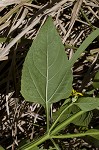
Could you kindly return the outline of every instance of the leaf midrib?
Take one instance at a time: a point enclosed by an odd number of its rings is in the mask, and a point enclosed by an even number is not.
[[[47,52],[46,58],[47,56],[46,61],[47,61],[46,64],[46,105],[47,107],[48,99],[48,28],[47,26],[47,30],[46,43],[46,52],[47,50],[46,54]]]

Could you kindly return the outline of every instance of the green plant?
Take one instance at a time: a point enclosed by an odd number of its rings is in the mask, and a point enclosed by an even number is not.
[[[41,144],[47,140],[51,140],[54,145],[55,149],[60,150],[59,146],[55,143],[54,139],[70,138],[88,136],[95,137],[93,138],[99,139],[99,130],[93,129],[87,130],[83,132],[79,133],[69,134],[71,133],[65,134],[61,134],[61,131],[65,128],[71,123],[73,123],[77,125],[81,125],[83,123],[87,127],[92,117],[92,110],[97,108],[99,105],[99,98],[87,97],[78,97],[79,93],[71,97],[72,90],[72,85],[73,77],[71,69],[74,64],[81,55],[82,53],[88,46],[99,34],[99,29],[97,29],[90,34],[81,45],[77,50],[71,59],[69,61],[65,52],[65,49],[61,41],[61,39],[56,30],[52,20],[50,16],[46,22],[41,29],[33,43],[27,55],[23,66],[21,86],[21,92],[23,96],[27,101],[41,104],[44,107],[46,115],[46,122],[47,126],[46,133],[42,136],[36,140],[29,143],[19,148],[20,149],[28,150],[39,149],[37,146]],[[64,103],[61,107],[53,116],[53,118],[51,118],[50,113],[52,104],[57,102],[61,100],[62,99],[66,99]],[[65,113],[65,118],[64,116]],[[52,119],[52,124],[51,122]]]

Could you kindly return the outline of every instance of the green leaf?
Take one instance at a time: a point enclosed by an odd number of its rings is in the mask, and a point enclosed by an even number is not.
[[[83,126],[88,127],[89,124],[93,116],[93,113],[91,112],[86,112],[86,113],[80,116],[71,122],[74,124],[78,126]]]
[[[99,140],[99,130],[97,129],[91,129],[86,132],[87,133],[93,133],[91,134],[90,135],[90,136],[98,140]]]
[[[89,124],[92,118],[93,114],[92,112],[87,112],[77,118],[70,123],[72,123],[78,126],[86,126],[86,128]],[[74,105],[67,110],[65,112],[61,117],[59,120],[59,124],[60,123],[69,118],[74,114],[80,111],[80,108],[78,106]],[[56,119],[61,113],[68,105],[63,105],[65,106],[61,106],[60,109],[53,113],[53,119],[55,122]]]
[[[37,37],[34,41],[26,57],[23,67],[21,85],[21,92],[24,98],[28,101],[39,103],[45,107],[46,104],[51,103],[49,104],[54,103],[62,99],[69,97],[71,93],[72,89],[72,78],[71,67],[69,67],[69,62],[66,55],[65,50],[65,49],[58,34],[51,18],[52,17],[49,17],[46,22],[41,29]]]
[[[80,109],[75,105],[72,106],[64,112],[59,120],[59,124],[60,123],[69,118],[74,114],[78,112]],[[68,107],[68,104],[64,104],[66,105],[62,105],[57,111],[53,113],[53,119],[55,122],[56,118],[60,117],[59,116],[62,112],[63,111]]]
[[[95,88],[99,88],[99,71],[98,71],[95,76],[94,78],[93,85]]]
[[[82,97],[81,99],[80,97],[77,103],[75,103],[81,110],[86,111],[90,111],[98,107],[99,105],[99,98],[87,97]]]
[[[93,114],[92,112],[87,112],[79,116],[70,123],[72,123],[78,126],[80,126],[87,127],[89,124],[92,118]],[[80,108],[78,106],[74,105],[71,107],[71,114],[73,115],[79,112],[80,110]]]
[[[53,120],[55,121],[65,108],[67,108],[68,105],[67,104],[62,106],[57,110],[57,111],[53,113]],[[64,114],[63,112],[63,114],[59,120],[59,123],[63,122],[65,120],[71,116],[71,108],[67,110],[66,110]]]

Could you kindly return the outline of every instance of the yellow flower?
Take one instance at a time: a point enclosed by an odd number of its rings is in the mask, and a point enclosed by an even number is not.
[[[72,96],[80,96],[78,95],[83,96],[83,94],[79,92],[77,92],[77,91],[73,89],[72,92]]]

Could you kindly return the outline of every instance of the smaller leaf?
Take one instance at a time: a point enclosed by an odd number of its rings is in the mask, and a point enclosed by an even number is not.
[[[67,104],[62,106],[58,109],[60,110],[57,110],[57,111],[53,113],[53,120],[56,120],[57,118],[68,105]],[[71,109],[67,109],[69,110],[66,110],[64,114],[63,114],[59,120],[59,122],[62,122],[71,116],[70,112],[71,114]]]
[[[88,127],[89,124],[92,118],[93,114],[92,112],[86,112],[86,113],[78,117],[77,119],[73,120],[73,122],[72,123],[78,126],[84,126]]]
[[[92,135],[89,135],[92,137],[98,140],[99,140],[99,130],[97,129],[91,129],[86,132],[87,133],[92,133]],[[96,132],[96,136],[95,134]],[[93,135],[93,133],[94,133],[94,134]]]
[[[98,71],[95,76],[94,79],[93,84],[94,88],[99,88],[99,71]]]
[[[81,110],[86,111],[90,111],[97,108],[99,105],[99,98],[87,97],[82,97],[81,99],[80,97],[77,103],[75,103]]]
[[[60,123],[64,121],[70,117],[74,114],[80,111],[79,107],[78,107],[75,105],[72,106],[63,113],[63,114],[59,120],[59,124]],[[53,114],[53,120],[57,120],[56,119],[62,112],[62,110],[63,112],[65,108],[66,109],[68,106],[68,104],[64,105],[63,105],[58,109],[60,110],[58,110],[54,113]]]

